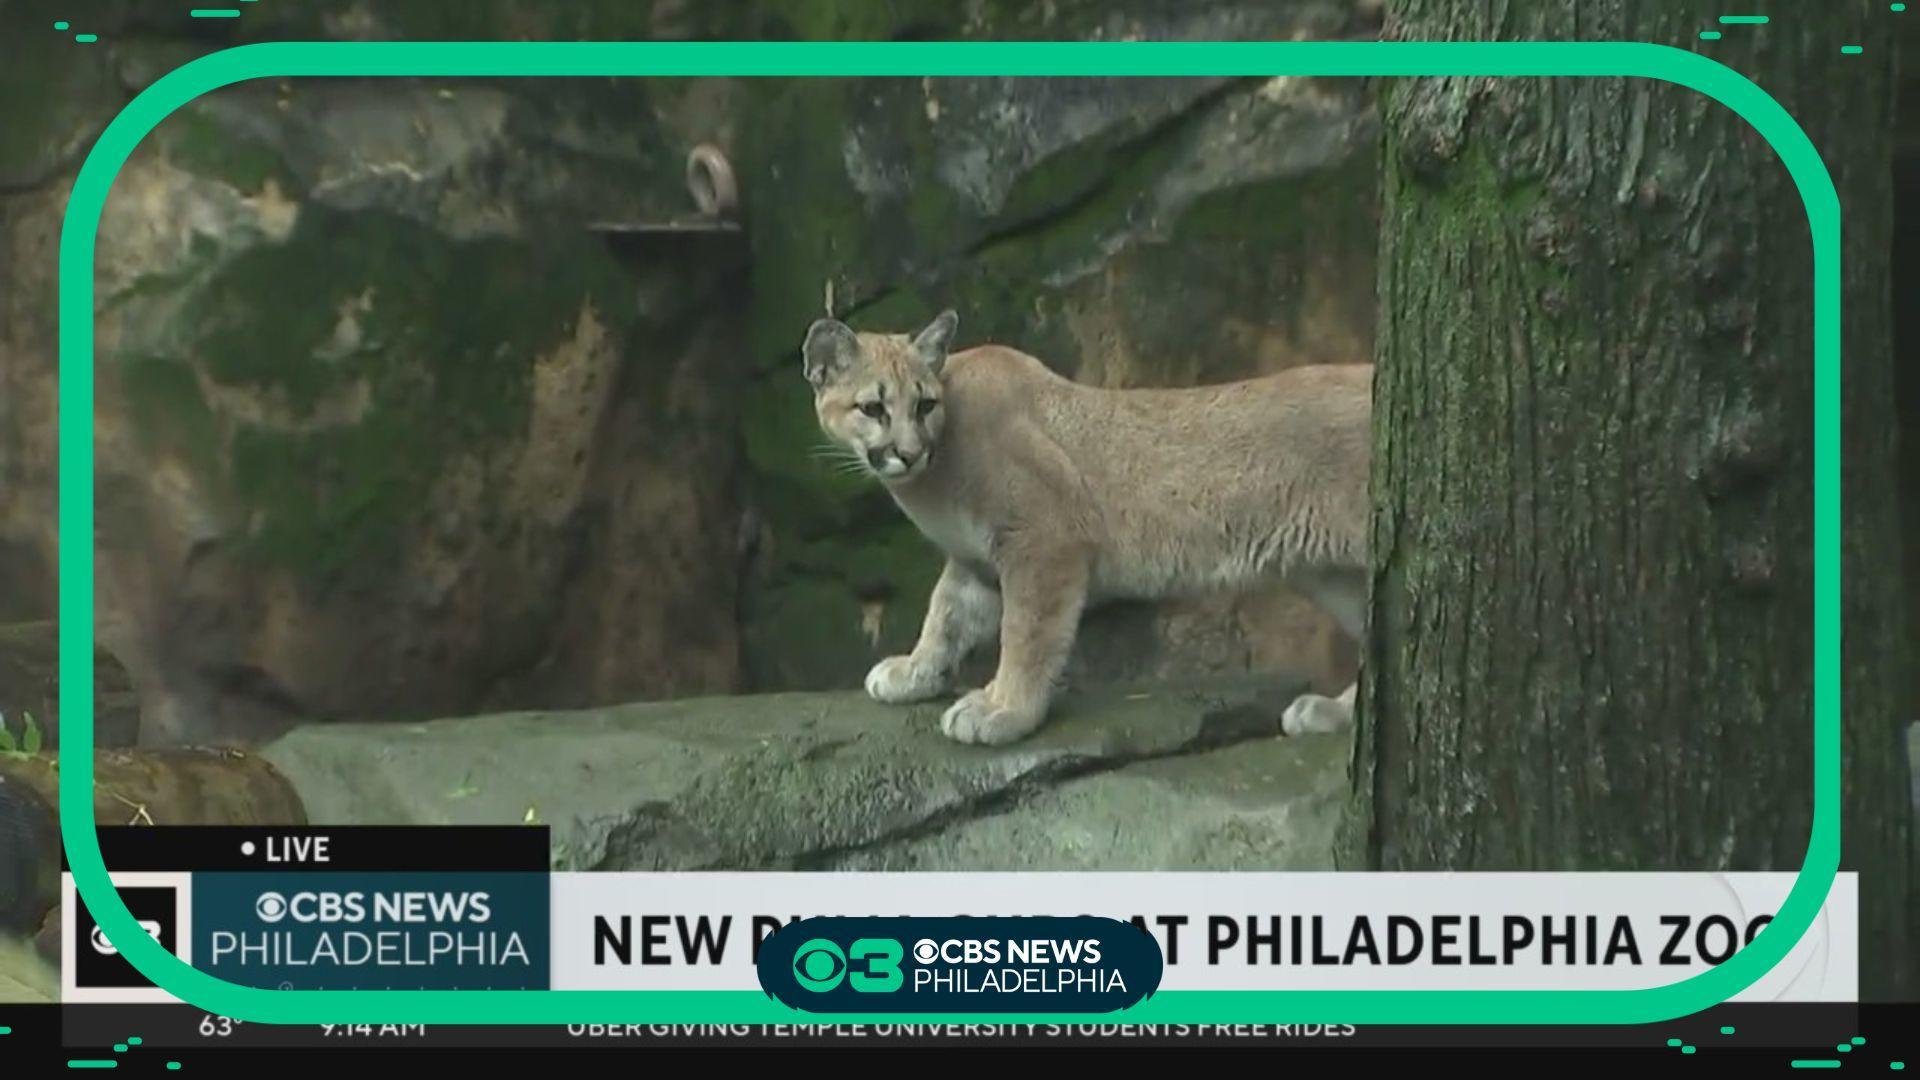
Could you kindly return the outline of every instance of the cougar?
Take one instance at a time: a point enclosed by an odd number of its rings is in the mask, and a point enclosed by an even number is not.
[[[857,333],[832,317],[816,320],[806,333],[801,352],[819,423],[847,468],[871,474],[946,559],[912,653],[881,660],[864,679],[867,694],[889,704],[923,701],[945,694],[969,652],[998,638],[1001,651],[992,681],[957,698],[940,720],[945,735],[966,743],[1007,744],[1032,733],[1045,719],[1087,607],[1111,599],[1155,600],[1283,582],[1315,601],[1357,642],[1365,631],[1371,364],[1312,365],[1230,384],[1178,389],[1104,389],[1071,382],[1021,350],[989,344],[949,354],[959,319],[948,309],[916,334]],[[1339,730],[1351,723],[1354,687],[1335,697],[1304,694],[1284,711],[1285,734]]]

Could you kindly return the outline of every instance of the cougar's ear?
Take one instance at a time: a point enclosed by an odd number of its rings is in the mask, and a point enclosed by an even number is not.
[[[805,338],[802,350],[805,375],[808,382],[817,388],[831,381],[850,366],[857,354],[858,343],[853,331],[843,323],[829,318],[822,318],[811,324]]]
[[[922,358],[937,375],[948,355],[957,325],[957,313],[950,309],[942,312],[913,339],[913,345]]]

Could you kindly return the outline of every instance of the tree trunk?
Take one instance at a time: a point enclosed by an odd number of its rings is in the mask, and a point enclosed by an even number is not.
[[[1383,869],[1540,870],[1795,870],[1803,861],[1811,825],[1812,625],[1812,252],[1800,200],[1776,155],[1746,123],[1703,95],[1648,79],[1391,79],[1382,88],[1385,172],[1375,433],[1372,621],[1360,701],[1356,799],[1371,861]],[[1906,646],[1894,501],[1889,283],[1892,40],[1886,4],[1785,5],[1769,26],[1715,26],[1720,7],[1635,0],[1558,0],[1490,5],[1401,0],[1388,4],[1389,38],[1635,40],[1699,47],[1770,90],[1813,137],[1839,186],[1844,215],[1844,847],[1846,867],[1862,871],[1863,995],[1894,993],[1914,934],[1905,760],[1899,735]]]

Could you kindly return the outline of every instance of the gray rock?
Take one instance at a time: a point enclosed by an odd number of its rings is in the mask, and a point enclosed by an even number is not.
[[[1068,696],[1040,733],[1010,748],[984,748],[954,744],[936,731],[941,702],[908,708],[881,706],[856,693],[780,694],[694,699],[565,713],[513,713],[406,726],[318,725],[296,730],[259,752],[297,787],[314,823],[512,824],[532,817],[551,826],[555,867],[566,869],[1142,869],[1160,867],[1331,867],[1330,838],[1345,794],[1346,738],[1280,739],[1277,719],[1299,686],[1241,678],[1133,691],[1115,688]]]
[[[1099,871],[1272,870],[1331,870],[1339,815],[1347,792],[1345,765],[1348,740],[1343,737],[1312,736],[1292,739],[1263,738],[1214,750],[1138,762],[1013,795],[1008,804],[924,835],[884,843],[828,860],[832,868],[858,870],[986,871],[1034,869]]]
[[[28,940],[0,934],[0,1005],[56,1003],[59,999],[60,976],[57,966],[38,953]]]

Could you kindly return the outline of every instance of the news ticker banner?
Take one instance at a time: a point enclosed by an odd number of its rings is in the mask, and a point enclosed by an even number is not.
[[[464,1064],[456,1052],[483,1048],[490,1056],[470,1059],[495,1070],[512,1050],[625,1053],[649,1048],[918,1049],[1089,1047],[1283,1049],[1289,1051],[1411,1050],[1426,1055],[1445,1049],[1497,1050],[1552,1049],[1561,1065],[1568,1050],[1657,1051],[1656,1056],[1710,1055],[1718,1068],[1741,1063],[1740,1052],[1762,1067],[1778,1068],[1795,1059],[1845,1060],[1849,1066],[1884,1070],[1891,1061],[1916,1062],[1913,1006],[1731,1002],[1671,1021],[1641,1025],[1502,1025],[1495,1010],[1473,1025],[1410,1026],[1327,1023],[1274,1024],[1126,1023],[1098,1016],[1077,1021],[973,1023],[931,1022],[915,1017],[848,1023],[828,1017],[773,1024],[681,1023],[593,1023],[525,1025],[327,1024],[270,1024],[243,1022],[178,1005],[0,1006],[0,1021],[15,1028],[3,1050],[11,1053],[33,1038],[69,1047],[69,1056],[112,1059],[130,1051],[114,1049],[137,1037],[143,1058],[169,1050],[216,1051],[221,1062],[255,1060],[272,1068],[286,1060],[244,1051],[434,1049],[457,1054],[434,1059],[445,1068]]]
[[[1727,960],[1766,925],[1792,888],[1793,873],[635,872],[549,872],[545,828],[251,829],[101,829],[103,854],[122,899],[162,945],[196,967],[238,984],[273,989],[488,989],[761,991],[808,1012],[1107,1013],[1159,992],[1196,990],[1634,990],[1682,981]],[[1731,1000],[1738,1002],[1852,1003],[1858,996],[1857,877],[1841,873],[1813,925],[1779,966]],[[70,875],[64,878],[63,1001],[77,1003],[174,1003],[121,959],[76,898]]]
[[[1651,873],[1591,874],[1150,872],[1136,873],[754,873],[563,874],[553,875],[553,986],[568,989],[758,990],[757,948],[785,924],[827,916],[1092,916],[1133,925],[1152,939],[1163,963],[1156,990],[1631,990],[1682,981],[1728,959],[1763,927],[1791,891],[1794,874]],[[1780,965],[1732,1001],[1855,1002],[1858,990],[1857,877],[1840,874],[1816,922]],[[1035,965],[1007,961],[1005,941],[998,956],[982,956],[970,973],[979,1006],[955,1011],[993,1012],[992,993],[1022,992],[1036,985]],[[937,965],[950,966],[953,937],[935,936]],[[903,964],[911,981],[921,957],[911,950]]]

